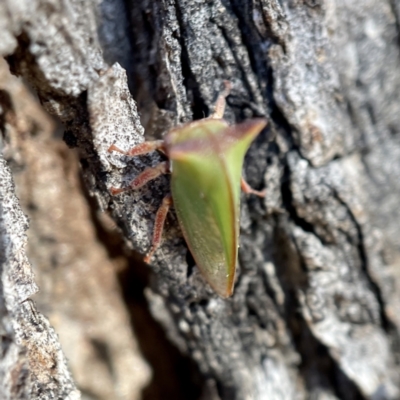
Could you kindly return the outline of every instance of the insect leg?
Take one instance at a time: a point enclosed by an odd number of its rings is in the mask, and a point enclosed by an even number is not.
[[[134,190],[139,188],[143,186],[150,181],[160,176],[161,175],[169,173],[169,161],[159,163],[156,167],[146,169],[133,180],[130,183],[128,187],[122,188],[115,188],[113,187],[109,189],[112,195],[118,194],[127,190]]]
[[[266,189],[265,189],[262,191],[258,191],[252,188],[251,187],[242,176],[241,181],[241,189],[247,194],[252,194],[256,195],[260,197],[265,197],[266,195]]]
[[[169,193],[163,200],[161,205],[156,214],[154,227],[151,247],[144,260],[147,263],[149,263],[154,253],[161,243],[161,239],[165,221],[168,211],[173,202],[172,197]]]
[[[225,88],[221,94],[219,95],[215,105],[215,109],[213,114],[209,117],[211,118],[218,119],[222,119],[224,114],[226,103],[226,98],[229,94],[231,89],[231,83],[228,81],[224,81]]]
[[[163,150],[164,141],[162,140],[158,140],[156,141],[152,141],[144,142],[134,147],[127,151],[124,151],[119,148],[116,145],[112,144],[108,150],[108,152],[116,151],[123,154],[130,156],[136,156],[149,153],[155,150]]]

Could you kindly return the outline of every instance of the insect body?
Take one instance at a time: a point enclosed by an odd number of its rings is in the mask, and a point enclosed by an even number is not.
[[[111,193],[116,194],[130,188],[136,189],[163,173],[171,172],[171,194],[166,196],[156,216],[152,246],[144,261],[149,262],[154,252],[160,244],[163,226],[169,207],[173,203],[181,229],[195,261],[212,288],[222,297],[229,297],[233,292],[238,249],[240,201],[240,186],[246,192],[262,196],[266,194],[251,189],[241,177],[244,157],[252,141],[266,125],[266,119],[253,119],[231,127],[222,119],[227,89],[218,99],[215,113],[209,118],[192,122],[176,128],[167,133],[164,141],[146,142],[125,153],[113,145],[109,150],[114,150],[130,155],[139,155],[158,149],[162,150],[170,160],[145,171],[132,181],[129,188],[117,189],[112,188]]]

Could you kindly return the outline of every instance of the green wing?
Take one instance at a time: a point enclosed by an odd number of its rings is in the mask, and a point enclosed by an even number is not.
[[[225,121],[209,119],[186,125],[176,130],[169,139],[168,152],[172,166],[172,177],[171,186],[175,209],[184,235],[195,261],[209,283],[220,296],[227,297],[232,294],[234,282],[238,248],[240,184],[241,174],[244,156],[253,139],[265,125],[265,120],[252,120],[230,128]]]

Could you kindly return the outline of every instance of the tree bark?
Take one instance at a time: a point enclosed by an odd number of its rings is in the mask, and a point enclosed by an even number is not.
[[[157,251],[151,266],[151,280],[145,292],[152,315],[163,327],[170,340],[194,361],[203,377],[203,399],[398,399],[400,395],[399,357],[400,307],[400,207],[400,71],[400,3],[395,0],[298,0],[132,1],[112,0],[77,2],[70,0],[4,0],[0,5],[1,54],[5,56],[13,74],[24,77],[47,111],[62,120],[65,142],[79,154],[86,189],[97,201],[98,206],[118,224],[130,249],[143,255],[149,248],[155,213],[168,189],[168,177],[163,177],[141,189],[113,197],[108,188],[124,185],[147,166],[153,166],[162,159],[157,153],[132,159],[106,151],[113,143],[126,150],[148,138],[160,138],[170,127],[209,115],[226,79],[233,85],[224,117],[232,124],[254,116],[268,117],[268,130],[259,136],[246,157],[245,174],[252,187],[268,189],[266,200],[243,196],[238,276],[234,296],[226,301],[217,297],[203,279],[189,254],[173,212],[168,217],[162,247]],[[14,292],[25,278],[31,286],[11,306],[31,304],[29,298],[36,289],[32,277],[21,267],[15,271],[16,281],[2,282],[0,298],[9,284]],[[115,328],[124,326],[124,309],[119,298],[114,298],[119,315],[102,335],[114,358]],[[77,394],[68,372],[62,370],[67,383],[57,380],[58,387]],[[13,221],[14,234],[21,237],[25,228],[21,211],[19,221]],[[15,321],[5,299],[1,314],[3,326],[8,317]],[[18,328],[14,325],[8,339],[17,348]],[[133,355],[135,344],[128,331],[123,337]],[[10,255],[4,250],[2,275],[6,273]],[[0,126],[7,137],[9,120],[2,116]],[[21,384],[26,393],[30,392],[31,378]],[[142,387],[149,372],[143,372],[137,386]],[[10,182],[7,167],[3,164],[4,182]],[[17,352],[13,361],[23,363],[22,352]],[[88,390],[85,397],[104,398]],[[3,364],[4,376],[11,373],[7,364]],[[3,95],[1,106],[5,116],[6,104]],[[86,371],[74,379],[83,382]],[[92,312],[102,314],[103,305]],[[30,327],[20,324],[26,335]],[[3,188],[11,193],[11,182]]]

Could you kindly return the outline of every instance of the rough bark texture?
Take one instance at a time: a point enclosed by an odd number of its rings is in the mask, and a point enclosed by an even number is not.
[[[232,123],[258,115],[269,118],[269,131],[262,134],[247,155],[245,173],[253,187],[269,189],[265,200],[243,197],[241,227],[240,265],[234,297],[223,301],[212,292],[193,263],[172,212],[168,218],[164,241],[153,260],[151,282],[145,293],[153,316],[161,323],[172,342],[195,362],[203,376],[204,399],[396,399],[400,397],[399,341],[400,325],[400,178],[400,2],[393,0],[225,0],[203,1],[181,0],[106,0],[102,1],[6,0],[0,4],[0,54],[5,55],[12,72],[23,77],[35,91],[46,110],[62,120],[66,144],[78,150],[87,189],[101,208],[109,213],[121,229],[129,247],[142,255],[149,247],[155,212],[168,188],[167,176],[140,190],[111,197],[108,188],[125,184],[147,166],[154,165],[162,158],[156,154],[132,159],[106,151],[113,142],[126,149],[144,140],[144,126],[147,138],[158,137],[171,126],[208,115],[225,79],[231,81],[233,87],[225,117]],[[118,352],[116,329],[124,329],[122,304],[110,308],[111,329],[97,320],[98,334],[107,341],[117,368],[124,362]],[[70,306],[62,294],[57,294],[59,300],[49,312],[68,316]],[[82,390],[91,373],[77,369],[74,377]],[[87,280],[114,279],[107,265],[101,278],[87,271]],[[72,323],[67,318],[58,328],[61,339]],[[73,287],[79,283],[80,268],[70,270]],[[87,316],[108,311],[101,302]],[[134,345],[128,331],[123,334],[133,353]],[[66,172],[44,179],[66,179]],[[94,393],[87,393],[88,398],[111,398]],[[105,252],[94,263],[107,263]],[[58,382],[63,391],[72,384]],[[56,281],[46,282],[51,293]],[[40,226],[35,229],[35,235],[44,234]],[[108,301],[121,302],[109,293]],[[83,251],[82,264],[90,263]],[[29,381],[20,385],[28,391]],[[68,258],[60,263],[69,268]],[[35,288],[31,276],[27,282]]]

